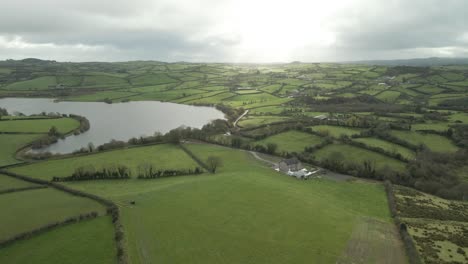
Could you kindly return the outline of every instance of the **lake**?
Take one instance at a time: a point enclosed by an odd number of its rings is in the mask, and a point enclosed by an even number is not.
[[[34,98],[4,98],[0,100],[0,107],[5,108],[11,113],[20,112],[26,115],[55,112],[62,114],[74,114],[86,117],[90,123],[90,129],[86,132],[76,136],[70,136],[62,140],[45,148],[34,151],[44,152],[48,151],[52,153],[69,153],[86,146],[91,142],[96,146],[106,143],[113,139],[126,141],[132,137],[147,136],[152,135],[156,132],[165,133],[175,128],[182,126],[187,126],[195,128],[199,128],[213,120],[218,119],[224,119],[224,114],[213,107],[205,107],[153,101],[142,101],[110,104],[99,102],[68,102],[66,101],[54,102],[54,99]]]

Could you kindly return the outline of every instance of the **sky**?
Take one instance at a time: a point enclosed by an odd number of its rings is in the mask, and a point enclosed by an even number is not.
[[[468,0],[289,0],[285,1],[267,0],[43,0],[0,0],[0,59],[21,59],[30,57],[62,61],[119,61],[142,60],[205,62],[247,62],[256,63],[301,61],[308,62],[341,61],[380,59],[399,59],[433,57],[468,57]]]

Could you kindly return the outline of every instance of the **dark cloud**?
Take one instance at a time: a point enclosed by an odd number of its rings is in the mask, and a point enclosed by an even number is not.
[[[0,59],[30,56],[62,60],[111,60],[152,59],[170,61],[186,60],[191,61],[254,61],[256,53],[262,53],[262,60],[269,60],[263,48],[249,49],[243,45],[252,32],[247,34],[237,27],[245,19],[241,10],[234,14],[230,4],[236,1],[226,0],[157,0],[136,0],[132,1],[120,0],[49,0],[37,1],[18,0],[3,2],[0,11]],[[468,52],[468,17],[465,13],[468,8],[468,1],[460,0],[386,0],[330,0],[338,5],[345,2],[347,6],[320,21],[322,29],[334,36],[334,41],[327,44],[307,43],[308,38],[297,45],[284,45],[292,49],[285,53],[284,60],[319,61],[337,61],[367,59],[383,59],[434,56],[466,56]],[[268,1],[264,9],[256,13],[262,26],[253,28],[259,31],[267,31],[277,35],[277,41],[288,42],[281,37],[291,35],[288,30],[301,27],[297,34],[315,34],[308,31],[307,23],[315,23],[313,16],[304,18],[301,24],[288,24],[288,15],[275,18],[286,23],[287,27],[281,27],[277,32],[264,21],[268,11]],[[290,14],[290,7],[300,0],[284,3],[284,14]],[[320,8],[320,1],[312,1],[312,7]],[[245,1],[245,10],[250,7],[250,2]],[[300,41],[300,36],[291,41]],[[241,58],[237,54],[247,54]],[[274,45],[280,49],[283,45]],[[256,23],[254,18],[250,23]]]

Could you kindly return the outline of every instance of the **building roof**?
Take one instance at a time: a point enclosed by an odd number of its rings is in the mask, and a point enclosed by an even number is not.
[[[296,158],[292,158],[288,159],[284,159],[280,161],[282,162],[284,162],[288,165],[292,165],[300,163],[300,161]]]

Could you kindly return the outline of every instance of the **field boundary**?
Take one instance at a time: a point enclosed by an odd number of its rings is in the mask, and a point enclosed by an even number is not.
[[[20,233],[4,240],[0,241],[0,248],[3,248],[12,244],[18,241],[28,239],[34,236],[36,236],[56,228],[64,226],[71,224],[78,223],[85,220],[89,220],[97,218],[100,215],[94,211],[93,212],[77,215],[79,216],[70,217],[62,221],[49,224],[40,227],[32,230]]]
[[[43,189],[48,188],[48,186],[45,186],[42,185],[38,186],[34,186],[19,188],[15,188],[3,190],[0,191],[0,195],[2,194],[6,194],[15,192],[28,191],[28,190]]]
[[[129,263],[128,259],[127,248],[125,243],[125,239],[123,226],[121,222],[121,213],[118,205],[110,200],[103,198],[99,196],[70,188],[64,185],[39,179],[37,179],[22,175],[3,170],[0,170],[0,174],[2,174],[22,180],[34,183],[50,186],[56,189],[70,194],[76,196],[88,198],[97,202],[103,205],[107,208],[107,214],[111,216],[115,234],[114,233],[114,238],[116,243],[117,249],[117,256],[119,264],[125,264]]]
[[[408,259],[410,264],[421,264],[423,263],[417,249],[413,239],[408,232],[406,224],[402,220],[398,215],[396,200],[392,183],[388,181],[385,181],[384,185],[387,196],[388,203],[391,214],[395,224],[396,224],[399,231],[400,237],[403,242]]]
[[[206,164],[191,151],[185,146],[183,144],[179,144],[179,147],[190,157],[198,164],[206,170],[212,173],[212,172]]]

